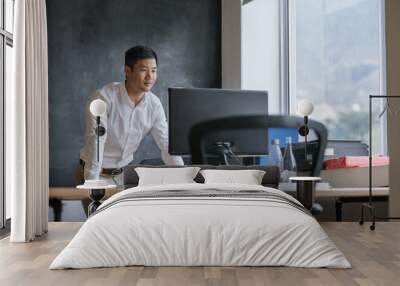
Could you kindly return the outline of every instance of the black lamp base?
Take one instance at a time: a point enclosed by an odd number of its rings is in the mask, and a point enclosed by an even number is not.
[[[308,127],[304,125],[305,126],[301,126],[298,130],[299,134],[304,137],[305,136],[309,134],[309,129]]]
[[[101,136],[103,136],[105,133],[106,132],[105,127],[104,127],[100,125],[97,127],[96,127],[95,131],[96,135]]]

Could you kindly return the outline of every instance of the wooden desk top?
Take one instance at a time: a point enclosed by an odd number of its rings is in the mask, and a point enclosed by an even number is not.
[[[367,187],[353,187],[349,188],[332,188],[324,190],[316,190],[315,193],[315,197],[364,197],[369,196],[369,188]],[[375,187],[373,188],[372,189],[372,196],[376,197],[379,196],[388,196],[389,194],[390,188],[388,187]],[[293,195],[297,192],[295,191],[292,190],[288,191],[284,191],[286,192],[292,195]]]
[[[358,188],[332,188],[328,190],[316,190],[315,197],[360,197],[369,195],[369,188],[360,187]],[[87,190],[78,189],[73,187],[49,187],[49,198],[56,198],[74,200],[74,199],[78,200],[88,198],[88,194]],[[373,196],[388,196],[390,188],[388,187],[373,187],[372,192]],[[119,191],[115,189],[107,189],[105,197],[107,198]]]
[[[88,196],[88,190],[84,189],[80,189],[72,187],[50,187],[49,190],[49,198],[56,198],[70,200],[78,200],[90,198]],[[116,189],[107,189],[106,191],[105,198],[107,198],[119,191]]]
[[[354,187],[350,188],[332,188],[328,190],[316,190],[316,194],[315,192],[316,197],[357,197],[368,196],[369,194],[369,188],[367,187],[359,187],[357,188]],[[372,195],[375,196],[388,196],[390,188],[388,187],[373,187],[372,190]]]

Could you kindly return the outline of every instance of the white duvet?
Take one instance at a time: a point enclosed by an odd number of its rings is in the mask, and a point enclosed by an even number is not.
[[[133,192],[176,190],[201,190],[213,188],[220,190],[261,190],[284,196],[290,200],[295,201],[292,197],[278,190],[261,186],[230,184],[195,184],[188,184],[137,187],[126,190],[111,197],[100,206],[103,210],[88,219],[72,240],[50,265],[50,269],[108,267],[134,265],[158,266],[269,266],[317,267],[350,268],[350,264],[313,217],[290,205],[254,198],[199,198],[195,197],[177,198],[159,198],[125,201],[113,204],[120,197]]]

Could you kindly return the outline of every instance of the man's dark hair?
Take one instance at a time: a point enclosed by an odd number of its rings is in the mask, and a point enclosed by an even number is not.
[[[126,51],[125,54],[125,65],[129,66],[129,67],[133,68],[137,61],[143,59],[155,59],[157,64],[157,62],[158,62],[156,53],[150,48],[145,46],[134,46]]]

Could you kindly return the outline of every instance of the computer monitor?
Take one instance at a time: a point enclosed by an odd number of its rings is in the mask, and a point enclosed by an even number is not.
[[[268,93],[264,91],[234,90],[222,89],[194,88],[169,88],[169,153],[173,155],[190,155],[189,138],[190,129],[196,124],[205,121],[235,116],[258,115],[268,115]],[[212,138],[207,138],[207,145],[211,145],[217,142],[227,142],[231,143],[231,150],[237,155],[246,155],[251,156],[268,154],[268,130],[252,129],[245,130],[232,130],[220,132],[212,134]]]

